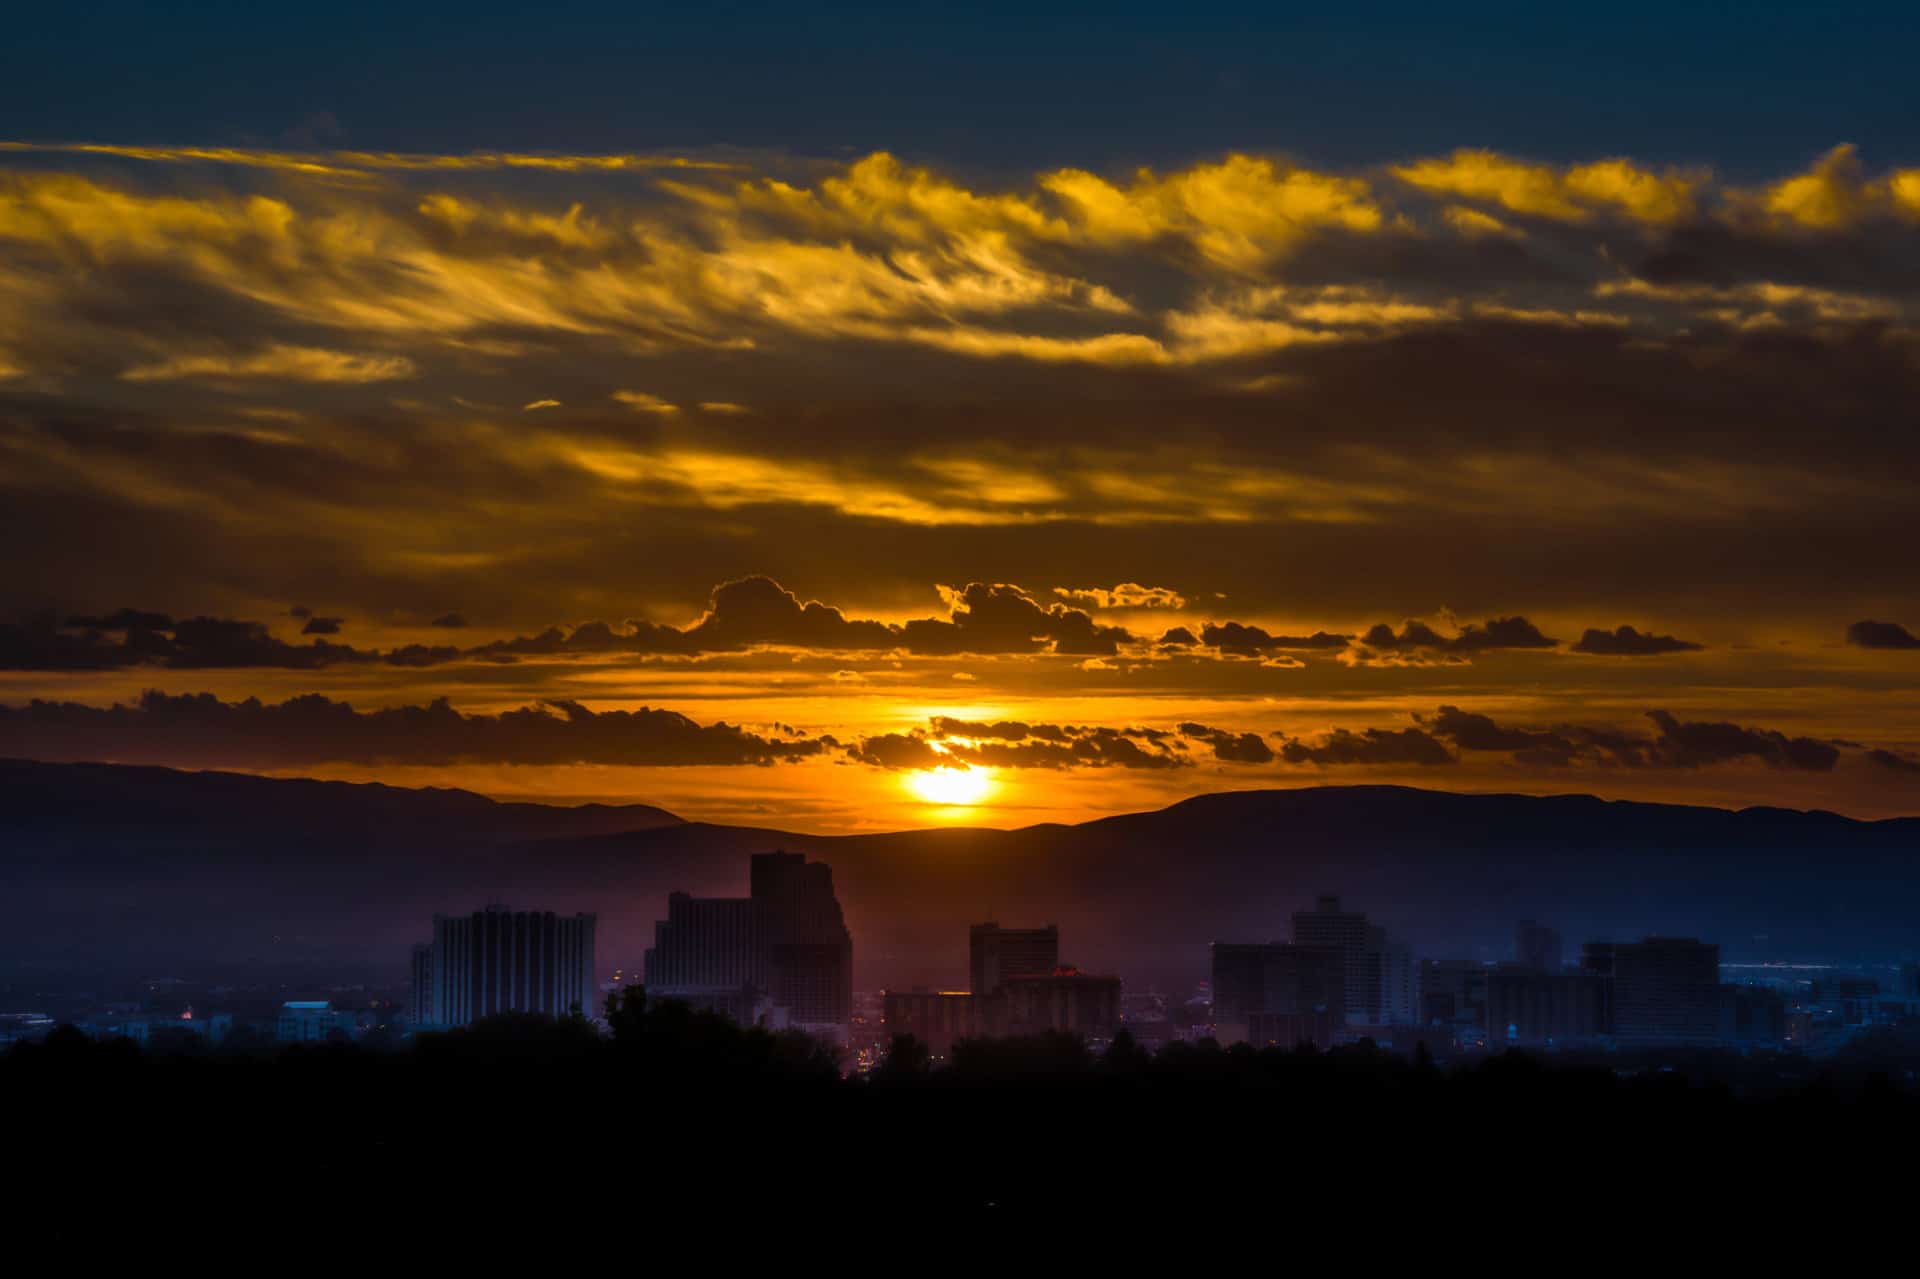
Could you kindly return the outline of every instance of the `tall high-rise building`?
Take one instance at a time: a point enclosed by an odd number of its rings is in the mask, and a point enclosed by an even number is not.
[[[575,1011],[590,1016],[596,1014],[595,951],[595,915],[559,916],[552,912],[518,911],[491,905],[470,915],[436,915],[430,955],[415,953],[414,972],[430,981],[431,997],[419,1005],[423,1024],[442,1027],[463,1026],[485,1016],[506,1012],[532,1012],[563,1016]]]
[[[1659,1042],[1712,1042],[1720,1033],[1720,1004],[1719,947],[1690,938],[1649,937],[1638,943],[1617,943],[1612,946],[1615,1033],[1622,1041]]]
[[[433,992],[433,943],[421,943],[413,946],[410,964],[410,979],[408,1017],[410,1025],[415,1028],[431,1024]]]
[[[1121,982],[1118,977],[1087,974],[1060,964],[1058,929],[1052,924],[1042,929],[1010,930],[990,922],[970,927],[970,962],[975,989],[970,991],[888,990],[883,994],[883,1020],[889,1035],[909,1034],[927,1044],[934,1057],[944,1057],[955,1043],[966,1038],[1040,1034],[1052,1030],[1100,1040],[1111,1036],[1120,1023]]]
[[[1382,980],[1381,1023],[1392,1025],[1412,1025],[1418,1021],[1417,977],[1413,957],[1409,947],[1402,943],[1386,941],[1381,952],[1381,974]]]
[[[1559,973],[1563,966],[1561,934],[1556,930],[1532,920],[1521,920],[1516,929],[1515,961],[1532,971],[1553,974]]]
[[[989,994],[998,989],[1011,977],[1049,974],[1059,967],[1059,932],[1056,924],[1034,929],[1005,929],[994,921],[971,925],[969,932],[970,988],[974,994]]]
[[[852,943],[833,886],[831,867],[796,854],[780,851],[752,855],[749,898],[701,899],[680,892],[670,895],[667,920],[656,923],[655,944],[645,953],[645,984],[650,997],[679,999],[739,1017],[741,1009],[765,1008],[774,1022],[844,1038],[852,1013]]]
[[[1214,943],[1211,949],[1211,986],[1215,1034],[1223,1043],[1268,1038],[1256,1034],[1254,1027],[1262,1019],[1286,1018],[1305,1019],[1286,1022],[1287,1048],[1301,1037],[1318,1041],[1346,1024],[1347,953],[1340,947],[1277,943]],[[1312,1033],[1299,1033],[1301,1026],[1314,1027]]]
[[[1346,980],[1345,991],[1347,1023],[1371,1026],[1413,1018],[1412,972],[1410,958],[1402,951],[1396,955],[1383,928],[1368,923],[1365,913],[1342,911],[1338,896],[1322,895],[1313,910],[1293,914],[1293,941],[1299,945],[1338,948],[1345,957]]]
[[[677,997],[692,1000],[694,996],[735,994],[747,985],[764,991],[767,981],[763,956],[757,943],[753,901],[749,898],[695,898],[681,891],[669,894],[667,920],[655,922],[655,943],[644,956],[644,981],[650,992],[675,992]]]

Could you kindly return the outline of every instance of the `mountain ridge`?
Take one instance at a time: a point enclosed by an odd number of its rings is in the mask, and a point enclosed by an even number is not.
[[[1010,829],[955,827],[831,836],[685,820],[659,809],[502,803],[469,792],[113,766],[0,763],[0,973],[103,966],[147,971],[193,964],[226,972],[367,970],[392,977],[435,915],[492,902],[599,914],[601,966],[635,972],[670,891],[744,896],[748,854],[783,847],[829,862],[856,941],[856,973],[862,987],[963,981],[967,925],[997,912],[1007,923],[1058,922],[1065,958],[1139,979],[1181,983],[1203,977],[1210,940],[1276,940],[1319,893],[1339,893],[1424,954],[1502,958],[1517,918],[1538,918],[1563,928],[1571,948],[1587,938],[1674,932],[1721,941],[1730,955],[1784,958],[1841,953],[1904,957],[1920,951],[1920,822],[1763,807],[1733,809],[1561,796],[1483,794],[1362,785],[1215,792],[1144,812]]]

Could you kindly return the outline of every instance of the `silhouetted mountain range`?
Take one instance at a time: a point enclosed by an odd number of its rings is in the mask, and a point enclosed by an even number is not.
[[[1676,933],[1720,941],[1728,958],[1888,958],[1920,953],[1920,818],[1866,823],[1830,814],[1607,802],[1588,796],[1467,795],[1394,787],[1325,787],[1209,794],[1154,812],[1010,831],[941,829],[823,837],[689,822],[650,806],[568,808],[495,802],[470,793],[111,766],[0,762],[0,974],[79,972],[190,976],[278,973],[397,975],[435,911],[469,910],[486,902],[600,914],[600,963],[635,973],[669,891],[743,896],[749,853],[783,846],[829,862],[854,935],[857,985],[964,985],[968,922],[1060,923],[1064,958],[1142,980],[1183,981],[1204,976],[1208,941],[1285,939],[1291,912],[1334,892],[1425,954],[1505,958],[1515,919],[1532,916],[1562,928],[1570,955],[1588,937]]]

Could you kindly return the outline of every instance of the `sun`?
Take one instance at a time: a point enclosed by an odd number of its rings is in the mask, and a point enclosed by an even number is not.
[[[907,775],[904,783],[923,802],[945,806],[971,806],[981,803],[993,791],[995,784],[987,768],[938,768],[918,770]]]

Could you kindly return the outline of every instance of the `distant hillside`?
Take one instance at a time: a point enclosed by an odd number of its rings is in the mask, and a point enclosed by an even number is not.
[[[487,901],[600,913],[602,966],[636,968],[669,891],[744,894],[747,853],[785,846],[831,862],[855,938],[859,984],[964,983],[966,924],[996,914],[1004,923],[1059,922],[1067,958],[1141,978],[1183,982],[1203,975],[1209,940],[1285,938],[1290,912],[1336,891],[1427,954],[1504,954],[1515,919],[1534,916],[1563,928],[1571,952],[1586,937],[1675,932],[1721,941],[1730,957],[1905,956],[1920,953],[1920,820],[1861,822],[1829,814],[1606,802],[1587,796],[1462,795],[1393,787],[1329,787],[1219,794],[1083,825],[829,837],[683,822],[654,807],[568,809],[492,802],[476,795],[130,768],[0,763],[0,971],[99,965],[143,971],[351,966],[396,972],[435,911],[468,909]]]

